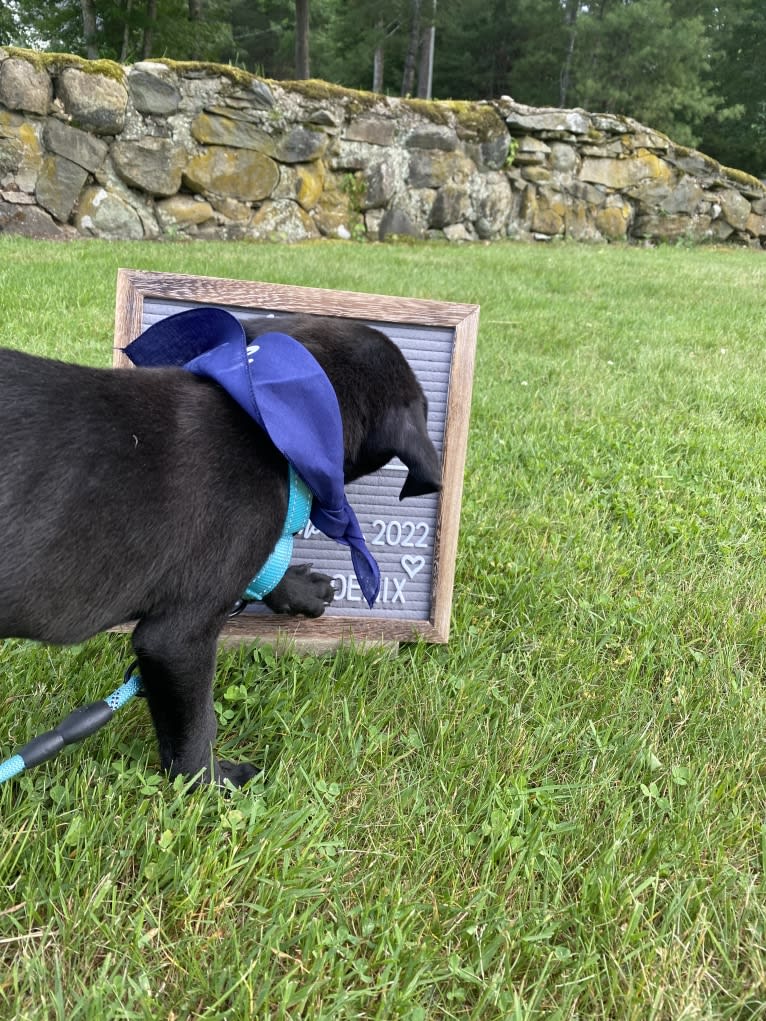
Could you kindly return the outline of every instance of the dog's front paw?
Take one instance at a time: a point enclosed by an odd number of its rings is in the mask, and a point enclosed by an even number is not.
[[[228,780],[234,787],[241,788],[251,780],[259,771],[257,768],[247,763],[238,763],[228,760],[219,760],[217,764],[218,768],[216,782],[222,785],[224,781]]]
[[[311,570],[311,564],[302,564],[289,567],[279,584],[268,594],[262,600],[274,613],[302,614],[309,617],[320,617],[335,595],[331,577]]]

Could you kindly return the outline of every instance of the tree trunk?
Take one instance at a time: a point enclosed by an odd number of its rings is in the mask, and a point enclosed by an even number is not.
[[[373,80],[372,91],[378,93],[382,92],[383,88],[384,60],[384,27],[382,19],[377,22],[376,29],[379,40],[375,48],[373,66]]]
[[[96,43],[96,14],[94,0],[80,0],[82,13],[85,46],[87,58],[92,60],[97,59],[99,55]]]
[[[130,17],[132,6],[132,0],[126,0],[125,4],[123,34],[122,43],[119,60],[120,64],[127,64],[130,53]]]
[[[415,71],[420,35],[420,17],[422,0],[411,0],[411,14],[409,38],[403,73],[401,95],[406,96],[411,95],[414,87]]]
[[[432,15],[428,23],[424,26],[421,41],[420,60],[418,70],[418,79],[417,98],[432,99],[432,86],[435,40],[435,21],[437,0],[432,0]]]
[[[296,22],[296,39],[295,48],[296,78],[301,80],[310,78],[309,43],[309,0],[295,0]]]
[[[146,7],[146,21],[144,29],[142,44],[142,55],[143,59],[147,59],[152,55],[153,39],[153,34],[157,13],[157,0],[147,0]]]
[[[561,108],[565,107],[571,79],[571,70],[574,54],[575,46],[577,17],[579,12],[580,0],[567,0],[565,11],[565,21],[568,31],[568,39],[565,60],[561,70],[559,104]]]

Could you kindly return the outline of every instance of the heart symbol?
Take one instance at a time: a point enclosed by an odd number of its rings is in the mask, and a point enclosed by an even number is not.
[[[401,565],[409,577],[411,579],[425,567],[425,559],[421,556],[404,555],[401,559]]]

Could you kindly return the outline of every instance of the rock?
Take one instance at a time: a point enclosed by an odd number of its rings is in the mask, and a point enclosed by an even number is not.
[[[438,188],[448,183],[454,183],[458,180],[466,180],[475,169],[475,165],[462,154],[457,152],[413,150],[411,157],[408,176],[408,184],[415,188]]]
[[[543,108],[520,107],[505,117],[506,122],[511,129],[518,129],[514,133],[542,131],[578,135],[583,135],[587,133],[590,127],[590,118],[581,110],[559,110]]]
[[[0,233],[6,233],[34,238],[46,238],[61,239],[71,237],[73,231],[58,226],[48,213],[36,206],[20,205],[4,202],[0,202]]]
[[[352,209],[349,192],[341,187],[341,181],[336,175],[327,175],[324,188],[312,212],[314,222],[322,235],[332,237],[346,237],[351,236],[352,228],[356,222],[362,222],[359,211]]]
[[[561,174],[571,174],[577,169],[578,161],[578,156],[576,148],[573,145],[559,142],[553,142],[550,147],[550,155],[549,164],[554,173]]]
[[[101,166],[108,150],[108,145],[104,141],[54,118],[49,118],[45,125],[43,136],[47,149],[77,164],[92,173],[96,172]]]
[[[602,208],[595,211],[593,217],[595,229],[606,239],[612,241],[619,241],[627,238],[631,220],[632,211],[630,205],[622,199],[615,204],[607,204]]]
[[[136,240],[143,238],[144,234],[141,219],[136,211],[118,196],[99,186],[89,186],[81,195],[75,215],[75,225],[81,233],[111,240],[129,239]]]
[[[320,132],[301,127],[296,127],[275,140],[274,158],[280,162],[289,163],[301,163],[314,161],[322,157],[328,146],[329,138],[324,132]]]
[[[384,240],[390,237],[400,235],[418,238],[423,237],[423,231],[415,225],[406,213],[395,206],[385,213],[381,221],[379,229],[379,239]]]
[[[21,115],[0,110],[0,186],[14,185],[18,189],[29,193],[33,192],[43,160],[43,151],[40,139],[40,126]]]
[[[182,172],[188,158],[186,152],[181,146],[162,138],[147,137],[136,141],[119,141],[114,143],[111,151],[112,161],[117,172],[126,183],[153,196],[170,196],[177,192],[181,184]]]
[[[532,136],[525,135],[517,139],[517,146],[514,158],[514,164],[541,164],[545,162],[547,155],[551,153],[551,148],[543,141]]]
[[[662,211],[651,210],[639,212],[636,216],[632,231],[633,236],[669,241],[676,240],[685,236],[692,236],[696,226],[691,216],[682,213],[674,214],[667,214]],[[709,220],[705,226],[709,226]]]
[[[642,151],[636,155],[621,159],[586,157],[583,161],[579,176],[585,182],[601,184],[613,190],[630,189],[648,180],[664,183],[670,182],[673,178],[673,169],[651,152]]]
[[[72,67],[64,69],[58,80],[57,97],[61,100],[65,113],[69,115],[76,126],[92,132],[97,135],[117,135],[123,130],[128,100],[128,91],[122,82],[101,74],[92,74]]]
[[[322,195],[326,176],[326,169],[320,161],[309,164],[299,164],[294,167],[297,183],[295,198],[303,209],[308,211],[314,208]]]
[[[441,229],[453,224],[462,223],[470,217],[471,210],[469,197],[466,193],[465,189],[448,183],[438,190],[428,220],[428,226]]]
[[[313,131],[302,127],[295,127],[285,133],[272,133],[253,123],[225,116],[203,112],[193,119],[191,129],[193,138],[202,144],[251,149],[265,154],[281,162],[292,163],[309,162],[320,158],[326,150],[329,139],[324,132]]]
[[[300,206],[288,200],[265,201],[254,216],[248,234],[259,240],[295,242],[318,237],[319,233],[312,220]]]
[[[269,197],[279,179],[279,171],[275,162],[264,154],[247,150],[211,146],[202,153],[189,161],[182,175],[183,181],[191,191],[203,193],[208,192],[249,202],[256,202]]]
[[[486,239],[501,237],[506,233],[513,201],[511,189],[507,176],[499,172],[476,175],[472,181],[471,196],[475,212],[475,228],[479,238]]]
[[[445,238],[451,242],[461,242],[476,241],[476,236],[469,226],[462,223],[457,223],[445,226],[443,233]]]
[[[389,146],[394,143],[396,132],[396,125],[392,120],[379,117],[365,116],[351,121],[343,133],[345,139],[349,141],[358,141],[380,146]]]
[[[548,183],[553,177],[553,172],[546,166],[528,166],[521,169],[522,178],[526,181],[538,184]]]
[[[365,188],[364,193],[360,200],[360,207],[364,210],[386,207],[393,195],[396,184],[396,173],[390,161],[384,160],[368,167],[363,176]]]
[[[133,104],[139,113],[157,116],[166,116],[174,114],[178,111],[181,100],[181,94],[175,83],[166,77],[169,73],[165,65],[151,64],[152,71],[135,65],[128,77],[127,82]]]
[[[186,195],[175,195],[157,202],[156,208],[160,224],[166,231],[175,228],[183,229],[189,226],[195,226],[210,220],[214,215],[214,209],[208,201],[201,201]],[[252,215],[251,210],[247,209],[248,218]]]
[[[249,87],[251,102],[257,108],[266,111],[271,110],[275,105],[275,99],[272,91],[266,82],[259,79],[253,79],[250,83]]]
[[[50,78],[46,70],[37,70],[28,60],[11,57],[0,64],[0,104],[13,111],[19,110],[38,115],[47,115],[52,98],[52,87]]]
[[[498,170],[504,168],[510,152],[510,138],[506,133],[502,136],[497,136],[481,142],[479,145],[479,158],[478,162],[484,167],[494,170]]]
[[[742,195],[736,191],[728,189],[718,192],[717,200],[721,208],[721,216],[736,230],[745,230],[751,213],[750,202]]]
[[[36,185],[35,196],[38,202],[59,221],[67,223],[88,176],[87,170],[62,156],[56,155],[47,155],[44,160]]]
[[[458,146],[458,140],[454,132],[448,127],[435,125],[416,129],[409,134],[404,141],[405,148],[413,149],[436,150],[449,152],[454,151]]]

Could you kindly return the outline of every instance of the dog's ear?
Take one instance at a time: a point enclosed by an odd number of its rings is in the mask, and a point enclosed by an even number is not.
[[[419,403],[415,403],[404,409],[400,409],[397,413],[391,412],[387,423],[392,435],[392,445],[396,455],[410,471],[400,493],[399,500],[440,491],[441,485],[441,468],[438,454],[427,433],[425,413]]]

